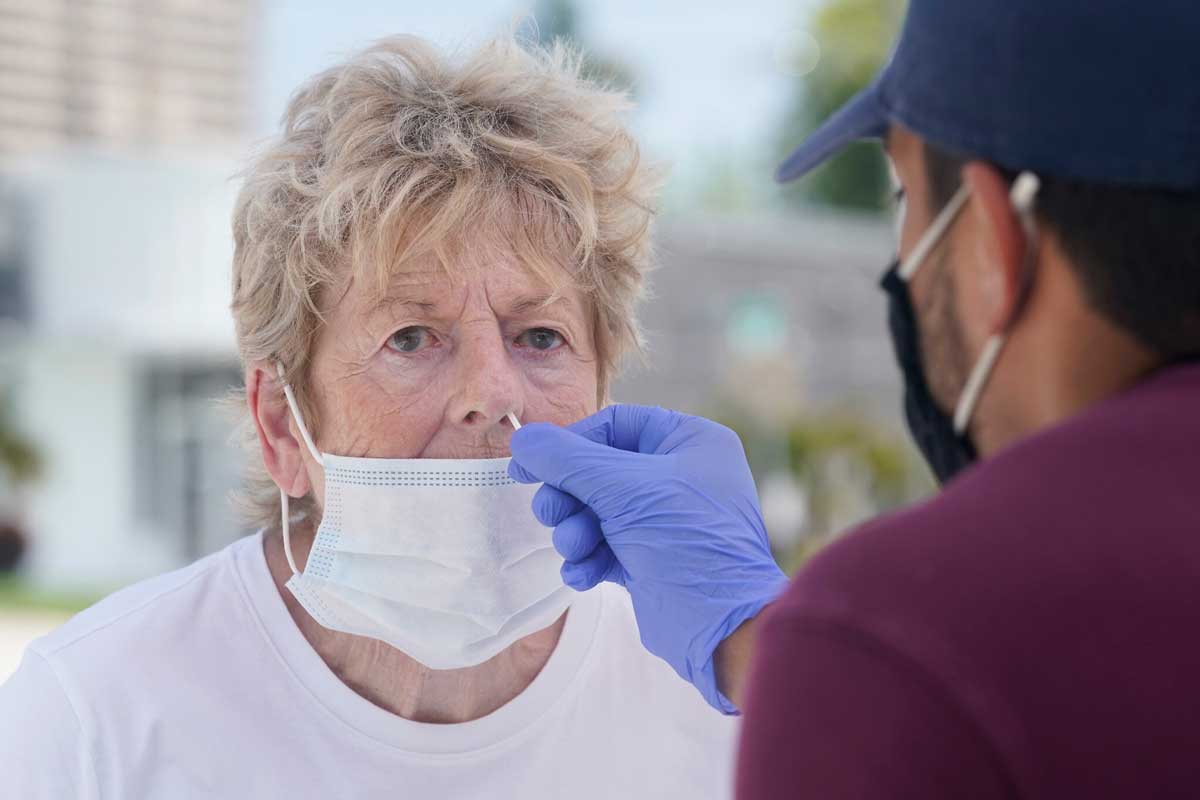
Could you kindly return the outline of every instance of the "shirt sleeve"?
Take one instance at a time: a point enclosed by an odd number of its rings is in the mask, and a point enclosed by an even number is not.
[[[965,797],[982,800],[1011,796],[1004,772],[984,737],[931,675],[882,643],[852,628],[787,612],[768,619],[761,634],[748,685],[737,781],[737,799],[746,800],[787,797],[820,799]]]
[[[40,655],[28,649],[18,669],[0,688],[0,787],[4,796],[32,800],[46,800],[66,798],[94,798],[98,796],[91,758],[80,722],[68,697],[49,663]]]

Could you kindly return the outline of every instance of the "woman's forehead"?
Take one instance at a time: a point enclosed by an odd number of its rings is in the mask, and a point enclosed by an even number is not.
[[[558,281],[547,280],[542,273],[513,257],[495,253],[490,259],[466,259],[449,267],[436,258],[417,259],[394,270],[383,285],[358,275],[345,297],[358,313],[373,315],[413,311],[431,315],[456,315],[469,306],[486,306],[502,316],[522,316],[552,309],[559,313],[576,313],[582,316],[584,309],[580,292],[564,269]]]

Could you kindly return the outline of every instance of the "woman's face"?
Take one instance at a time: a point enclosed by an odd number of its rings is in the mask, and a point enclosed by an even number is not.
[[[450,277],[434,259],[415,264],[395,276],[381,297],[373,280],[351,280],[328,313],[311,361],[308,382],[319,422],[316,444],[320,450],[338,455],[387,458],[482,458],[508,456],[512,429],[505,416],[510,411],[522,422],[571,423],[597,410],[598,374],[590,316],[579,291],[567,288],[550,304],[544,302],[553,292],[511,255],[466,255]],[[324,490],[322,469],[304,452],[306,469],[323,506]]]

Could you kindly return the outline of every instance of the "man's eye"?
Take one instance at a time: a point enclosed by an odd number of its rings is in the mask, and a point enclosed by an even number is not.
[[[427,346],[431,343],[432,336],[427,328],[416,326],[410,326],[395,332],[389,339],[388,344],[392,349],[400,352],[409,353],[415,352]]]
[[[900,238],[903,227],[906,210],[906,192],[903,187],[899,187],[892,193],[893,207],[893,213],[895,230],[894,232],[897,239]]]
[[[535,350],[544,351],[552,350],[561,345],[564,338],[555,330],[543,328],[534,328],[523,333],[517,338],[517,343],[521,346],[529,347]]]

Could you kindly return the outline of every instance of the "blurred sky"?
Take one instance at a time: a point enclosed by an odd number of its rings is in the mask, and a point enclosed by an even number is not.
[[[788,73],[787,46],[804,26],[814,0],[579,0],[582,35],[589,48],[630,65],[637,76],[640,109],[632,126],[651,156],[672,165],[672,185],[677,192],[698,188],[714,168],[750,172],[757,193],[771,193],[770,171],[781,154],[777,148],[780,120],[798,78]],[[272,133],[290,93],[306,78],[343,56],[382,36],[400,32],[420,35],[446,46],[468,45],[517,23],[534,5],[514,0],[445,0],[441,2],[387,2],[383,0],[263,0],[262,60],[253,132],[257,138]]]

